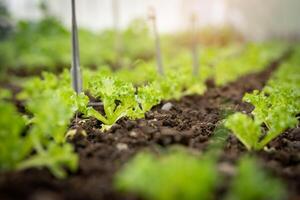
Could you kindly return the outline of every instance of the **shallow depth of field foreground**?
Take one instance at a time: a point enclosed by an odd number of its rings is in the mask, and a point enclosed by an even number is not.
[[[0,200],[300,200],[300,16],[299,12],[300,4],[297,0],[246,1],[242,0],[174,0],[167,1],[151,0],[21,0],[0,0]]]

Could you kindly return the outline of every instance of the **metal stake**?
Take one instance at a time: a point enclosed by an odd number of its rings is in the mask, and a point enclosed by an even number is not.
[[[160,75],[164,75],[164,72],[162,60],[161,49],[160,40],[157,28],[156,19],[156,17],[155,10],[152,8],[149,9],[149,15],[148,13],[149,19],[152,23],[154,36],[155,39],[156,53],[157,68],[158,72]]]
[[[197,20],[197,16],[198,15],[194,14],[191,16],[191,20],[192,38],[192,50],[193,68],[192,73],[195,77],[199,76],[199,71],[200,65],[199,60],[198,43],[198,37]]]
[[[76,18],[76,9],[75,0],[71,0],[72,6],[72,65],[71,70],[72,84],[74,91],[78,94],[82,92],[82,79],[80,67],[80,58],[79,51],[78,34]]]
[[[115,42],[116,60],[117,66],[121,65],[121,61],[122,43],[122,37],[119,26],[120,13],[119,4],[119,0],[112,0],[112,4],[113,18],[114,25],[115,37]]]

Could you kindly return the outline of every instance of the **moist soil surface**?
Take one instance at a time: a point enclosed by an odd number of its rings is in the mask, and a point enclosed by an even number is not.
[[[246,103],[242,102],[243,95],[256,89],[261,90],[272,73],[278,66],[281,60],[270,64],[267,69],[261,72],[247,75],[223,87],[216,87],[212,81],[207,82],[208,90],[203,96],[187,96],[180,99],[161,103],[147,113],[145,119],[134,120],[122,119],[105,134],[100,131],[101,124],[94,119],[79,120],[79,127],[87,133],[87,138],[78,132],[71,140],[80,156],[79,170],[75,173],[69,175],[67,179],[61,180],[55,179],[46,169],[33,169],[17,172],[5,173],[0,175],[0,200],[10,199],[35,200],[41,199],[46,200],[60,200],[64,199],[75,200],[134,200],[143,198],[130,194],[120,193],[113,188],[113,178],[116,172],[133,156],[138,152],[148,149],[155,152],[173,145],[180,145],[185,148],[200,152],[205,151],[215,132],[222,123],[223,119],[230,113],[237,111],[248,113],[252,111],[253,107]],[[254,153],[264,168],[273,175],[281,179],[287,186],[289,200],[295,200],[300,199],[300,129],[296,128],[287,131],[268,145],[268,150]],[[216,192],[215,199],[222,199],[228,188],[230,178],[236,171],[235,164],[240,157],[247,152],[244,146],[232,135],[228,135],[219,160],[219,169],[227,179]],[[171,109],[165,109],[166,102],[172,104]]]

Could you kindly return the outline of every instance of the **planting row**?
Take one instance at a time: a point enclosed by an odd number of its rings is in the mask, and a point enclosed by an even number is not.
[[[9,102],[11,94],[5,90],[1,90],[1,115],[7,118],[1,118],[1,141],[1,151],[5,155],[1,157],[1,170],[5,171],[35,167],[47,167],[56,177],[66,177],[65,167],[71,170],[76,170],[78,156],[73,151],[73,147],[67,143],[65,137],[72,137],[77,130],[68,130],[70,122],[75,117],[75,123],[84,123],[83,118],[93,117],[102,122],[102,131],[107,130],[121,118],[126,117],[132,119],[143,118],[145,113],[162,100],[177,99],[184,95],[191,94],[202,94],[205,90],[205,82],[207,78],[214,78],[226,68],[230,68],[231,65],[221,65],[210,68],[203,66],[202,70],[207,69],[209,75],[199,74],[199,76],[193,76],[190,67],[182,64],[183,68],[167,68],[164,76],[144,72],[154,69],[143,64],[145,71],[141,72],[142,67],[132,70],[122,70],[115,73],[100,67],[98,71],[84,70],[84,88],[89,96],[101,103],[99,109],[90,105],[96,102],[90,102],[89,97],[83,93],[77,95],[71,87],[70,73],[66,71],[58,76],[50,73],[44,73],[42,79],[38,77],[30,78],[22,85],[23,91],[19,93],[17,98],[23,101],[26,109],[22,116],[17,112],[15,107]],[[285,50],[284,46],[277,46],[278,51],[274,51],[269,47],[274,45],[248,45],[241,55],[236,56],[236,60],[223,61],[228,63],[233,62],[255,62],[258,66],[254,68],[249,65],[235,73],[234,78],[254,70],[263,69],[264,65]],[[144,73],[143,77],[138,83],[121,77],[137,77]],[[226,83],[226,81],[220,81],[219,84]]]
[[[210,152],[201,155],[187,151],[183,149],[173,147],[158,155],[148,152],[142,152],[137,155],[130,161],[126,164],[122,170],[118,172],[115,178],[115,185],[116,189],[122,192],[129,192],[137,194],[146,199],[169,200],[179,199],[183,200],[198,199],[216,199],[215,195],[218,187],[228,180],[226,179],[217,168],[217,155]],[[284,187],[278,180],[271,177],[258,165],[255,158],[248,156],[244,156],[238,163],[236,175],[229,185],[229,192],[225,195],[224,199],[229,200],[242,200],[260,199],[265,200],[269,199],[276,200],[280,200],[284,199],[286,193]]]
[[[226,141],[221,139],[216,146],[215,138],[220,137],[216,131],[215,134],[211,139],[208,151],[203,154],[197,154],[197,152],[188,152],[181,148],[159,149],[155,154],[148,151],[140,152],[117,173],[114,181],[116,190],[134,193],[146,199],[215,199],[218,189],[227,181],[219,167],[218,162],[219,158]],[[250,150],[259,150],[266,146],[270,141],[289,128],[293,128],[297,126],[299,122],[298,116],[300,111],[300,92],[299,57],[300,49],[297,49],[291,58],[278,69],[262,91],[254,91],[253,93],[245,95],[244,100],[252,104],[255,108],[252,113],[253,118],[241,113],[236,113],[228,117],[224,122],[225,126],[232,130],[239,140]],[[260,167],[257,160],[251,156],[247,155],[240,158],[236,168],[236,173],[232,174],[233,178],[230,181],[229,187],[226,193],[222,195],[222,199],[285,199],[286,195],[285,188],[279,180],[273,178]]]

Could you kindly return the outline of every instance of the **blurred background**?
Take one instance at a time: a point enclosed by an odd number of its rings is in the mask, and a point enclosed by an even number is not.
[[[161,40],[162,56],[166,66],[177,65],[189,65],[190,51],[199,45],[201,50],[201,62],[205,62],[205,57],[214,59],[221,49],[226,55],[234,50],[240,54],[243,48],[236,48],[236,45],[245,44],[245,42],[294,41],[300,39],[300,23],[299,16],[300,0],[253,0],[249,1],[241,0],[111,0],[76,0],[77,6],[77,18],[79,29],[80,55],[82,66],[94,69],[103,66],[107,66],[111,69],[128,68],[133,68],[137,66],[137,62],[146,62],[150,65],[155,65],[155,49],[153,23],[148,17],[150,7],[156,11],[158,33]],[[44,70],[56,72],[60,72],[65,68],[69,68],[71,61],[71,35],[70,31],[71,23],[71,0],[0,0],[0,78],[5,76],[6,72],[15,75],[39,74]]]
[[[197,13],[199,25],[202,26],[213,25],[211,26],[229,25],[233,26],[247,38],[251,39],[260,40],[277,37],[284,38],[299,37],[300,33],[300,22],[299,18],[300,0],[252,0],[248,1],[242,0],[148,0],[118,0],[119,20],[120,27],[125,28],[133,19],[145,17],[149,6],[155,7],[157,14],[159,31],[164,32],[180,31],[188,25],[191,13]],[[79,25],[94,31],[98,31],[112,27],[113,25],[112,8],[113,10],[112,0],[77,0],[78,20]],[[0,0],[5,4],[14,19],[37,19],[41,18],[43,14],[37,6],[41,0]],[[51,15],[55,16],[66,25],[70,26],[70,0],[48,0],[47,2]]]

